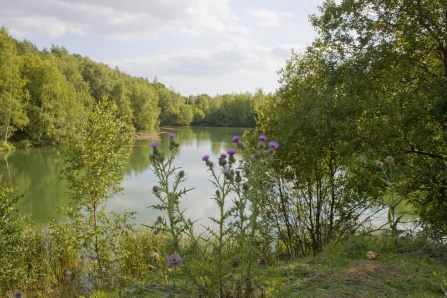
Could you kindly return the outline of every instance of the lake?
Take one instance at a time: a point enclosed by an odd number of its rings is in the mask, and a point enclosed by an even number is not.
[[[60,148],[35,148],[30,150],[18,150],[0,160],[0,173],[3,181],[7,182],[18,190],[23,196],[17,206],[22,214],[30,214],[33,220],[40,223],[45,223],[52,217],[59,217],[54,208],[68,206],[66,183],[60,179],[61,171],[64,167]],[[187,180],[181,187],[186,189],[195,188],[180,200],[182,209],[186,209],[185,216],[194,220],[200,220],[199,224],[210,225],[209,216],[218,217],[217,207],[211,198],[215,191],[210,181],[205,164],[202,160],[203,155],[209,155],[211,160],[216,162],[219,155],[234,147],[231,140],[234,135],[242,136],[246,128],[219,128],[197,127],[172,128],[177,134],[176,141],[180,143],[179,152],[174,164],[178,167],[182,167],[186,174]],[[152,150],[150,143],[157,140],[160,144],[160,149],[167,152],[170,143],[165,130],[158,134],[144,140],[136,140],[133,146],[126,147],[129,151],[129,156],[125,165],[125,174],[122,184],[125,193],[116,195],[107,202],[107,208],[120,213],[126,210],[137,212],[135,222],[140,223],[146,223],[150,221],[155,221],[157,216],[162,214],[149,207],[159,202],[152,192],[152,188],[158,181],[149,166],[148,155]],[[386,219],[386,209],[375,218],[376,224],[383,224]],[[400,212],[410,211],[412,207],[401,204],[398,208]],[[405,220],[414,219],[414,216],[404,216]]]
[[[58,217],[54,208],[68,206],[66,183],[60,179],[61,171],[64,167],[60,148],[36,148],[29,150],[18,150],[7,156],[2,156],[0,163],[0,173],[3,181],[8,183],[17,189],[18,193],[24,195],[17,206],[22,214],[31,214],[31,218],[37,222],[45,223],[52,217]],[[197,127],[172,128],[177,135],[175,139],[180,143],[179,152],[174,164],[178,167],[182,167],[186,174],[187,180],[181,188],[194,188],[181,201],[181,207],[186,210],[185,215],[194,220],[203,219],[200,223],[209,225],[208,216],[218,216],[217,208],[211,197],[215,190],[208,178],[207,168],[202,160],[203,155],[209,155],[211,160],[217,161],[218,156],[231,148],[235,147],[231,140],[234,135],[242,136],[246,128],[219,128]],[[116,195],[107,202],[107,208],[116,212],[131,211],[137,212],[136,217],[136,222],[143,222],[154,221],[160,213],[148,207],[157,203],[157,199],[152,192],[152,188],[158,181],[148,165],[148,155],[152,150],[150,143],[157,140],[160,144],[159,149],[168,152],[169,140],[166,133],[160,133],[159,138],[155,137],[144,140],[136,140],[133,146],[128,146],[129,156],[125,165],[125,174],[122,184],[125,193]]]

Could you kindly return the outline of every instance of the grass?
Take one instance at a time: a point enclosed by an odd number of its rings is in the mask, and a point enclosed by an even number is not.
[[[324,251],[313,257],[299,258],[291,261],[277,260],[272,264],[267,265],[259,263],[254,274],[255,297],[444,297],[440,285],[447,286],[447,245],[418,239],[400,238],[396,247],[393,240],[385,234],[377,235],[361,235],[327,246]],[[109,291],[103,290],[92,293],[87,297],[99,298],[106,297],[111,298],[126,297],[130,298],[153,297],[200,297],[189,285],[186,275],[182,274],[178,276],[175,289],[169,279],[173,268],[167,268],[163,257],[154,257],[154,252],[165,255],[162,249],[165,245],[166,239],[160,235],[156,236],[146,230],[139,230],[134,234],[128,234],[123,251],[127,254],[120,274],[127,280],[120,288]],[[70,288],[70,284],[60,284],[44,291],[25,293],[27,298],[38,297],[46,298],[67,297],[83,297],[78,295],[73,296],[76,291]],[[365,253],[371,249],[379,254],[375,260],[368,260]],[[182,266],[188,266],[186,260]]]
[[[325,251],[314,257],[304,258],[286,262],[279,261],[275,264],[268,266],[258,266],[256,275],[257,295],[261,297],[442,297],[443,293],[440,288],[440,284],[445,284],[447,277],[447,245],[433,243],[429,244],[422,241],[405,239],[400,240],[397,249],[388,238],[379,236],[368,236],[355,238],[344,243],[335,243],[327,247]],[[173,294],[173,289],[169,287],[148,283],[135,284],[125,291],[124,297],[166,297]],[[373,247],[380,254],[375,260],[367,260],[365,255],[369,246]],[[185,290],[178,290],[175,297],[197,297]]]

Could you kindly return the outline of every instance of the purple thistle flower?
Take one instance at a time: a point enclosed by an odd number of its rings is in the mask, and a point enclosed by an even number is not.
[[[153,144],[152,142],[150,146],[153,148],[157,148],[159,144],[158,142],[153,142]]]
[[[375,164],[379,167],[382,167],[383,166],[383,162],[379,161]]]
[[[261,134],[258,138],[259,141],[265,142],[267,140],[266,136],[262,135]]]
[[[209,155],[206,155],[202,157],[203,162],[204,161],[208,161],[209,157]]]
[[[177,254],[172,254],[168,256],[168,266],[172,266],[174,267],[178,266],[182,264],[182,258]]]
[[[268,146],[276,149],[280,146],[279,145],[278,143],[274,141],[270,141],[268,145]]]
[[[223,170],[226,174],[228,172],[228,168],[226,167],[224,167]]]
[[[227,152],[230,156],[236,154],[236,150],[234,149],[229,149]]]
[[[159,230],[158,229],[154,229],[153,231],[153,235],[157,235],[159,232]]]
[[[237,170],[235,171],[236,175],[240,175],[240,170]]]
[[[228,156],[224,153],[222,153],[220,156],[220,158],[224,159]]]
[[[168,133],[168,137],[172,138],[176,136],[176,133],[172,132],[170,133]]]
[[[237,136],[235,136],[232,138],[232,142],[237,143],[240,139],[240,137],[236,135]]]

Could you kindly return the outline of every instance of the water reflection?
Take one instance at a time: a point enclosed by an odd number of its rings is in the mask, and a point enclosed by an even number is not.
[[[24,194],[17,207],[24,214],[30,214],[33,220],[43,223],[57,215],[54,209],[58,207],[68,206],[66,183],[60,179],[63,162],[59,148],[38,148],[30,150],[18,150],[8,156],[4,156],[0,163],[0,173],[2,180],[17,188],[19,194]],[[180,144],[179,153],[175,161],[175,165],[184,169],[188,179],[182,187],[195,188],[182,199],[181,206],[186,209],[185,215],[194,219],[206,218],[217,215],[217,209],[210,198],[214,190],[208,179],[207,170],[201,159],[203,155],[210,155],[211,159],[217,160],[218,155],[233,147],[231,140],[233,135],[242,135],[245,128],[224,128],[186,127],[174,129],[177,134],[176,139]],[[169,138],[163,132],[157,140],[137,140],[134,146],[128,147],[129,155],[124,170],[125,176],[123,181],[124,193],[116,195],[107,202],[108,209],[120,212],[125,210],[138,212],[136,216],[136,222],[152,220],[159,215],[151,208],[146,208],[157,203],[156,199],[151,190],[158,181],[148,166],[148,154],[153,149],[149,146],[152,141],[159,141],[161,150],[167,151],[169,146]],[[209,224],[206,220],[202,224]]]

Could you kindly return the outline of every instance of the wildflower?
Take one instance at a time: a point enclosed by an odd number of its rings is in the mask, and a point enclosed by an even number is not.
[[[15,298],[23,298],[24,296],[23,297],[23,292],[19,290],[15,290],[13,296]]]
[[[270,147],[276,149],[280,146],[279,145],[278,143],[274,141],[270,141],[268,145]]]
[[[383,162],[379,161],[375,164],[379,167],[382,167],[383,166]]]
[[[394,160],[393,156],[388,156],[385,158],[385,162],[386,162],[390,164],[394,162]]]
[[[173,138],[177,135],[175,134],[177,133],[171,132],[169,134],[168,132],[168,137]]]
[[[182,258],[177,254],[172,254],[168,256],[168,266],[170,266],[174,267],[178,266],[182,264]]]
[[[226,152],[231,156],[233,155],[236,154],[236,150],[234,149],[230,149]]]
[[[150,145],[153,149],[153,153],[154,154],[150,155],[150,159],[154,160],[157,158],[155,157],[159,155],[159,153],[160,153],[158,148],[159,144],[158,142],[154,142]]]
[[[237,143],[239,142],[240,138],[240,137],[236,135],[236,137],[235,135],[232,139],[232,142]]]
[[[259,142],[258,145],[258,149],[264,149],[265,147],[265,142],[267,139],[264,135],[260,135],[258,138]]]
[[[261,134],[258,138],[259,141],[264,142],[267,140],[266,136],[262,135]]]
[[[239,183],[243,180],[242,179],[240,175],[240,171],[238,170],[236,170],[236,176],[235,180],[238,184]]]
[[[235,153],[236,155],[236,150],[234,149],[230,149],[226,152],[229,154],[229,162],[232,163],[236,162],[236,160],[234,156]]]
[[[158,235],[159,231],[158,229],[154,229],[153,231],[153,235]]]
[[[210,161],[209,160],[209,155],[206,155],[202,157],[202,160],[205,161],[206,165],[210,167],[214,166],[212,165],[214,164]]]
[[[224,153],[223,152],[220,156],[219,161],[219,165],[221,166],[225,166],[226,162],[227,163],[226,159],[227,155]]]
[[[270,147],[268,151],[268,153],[272,154],[275,153],[276,149],[280,146],[279,145],[278,143],[274,141],[270,141],[268,145]]]

